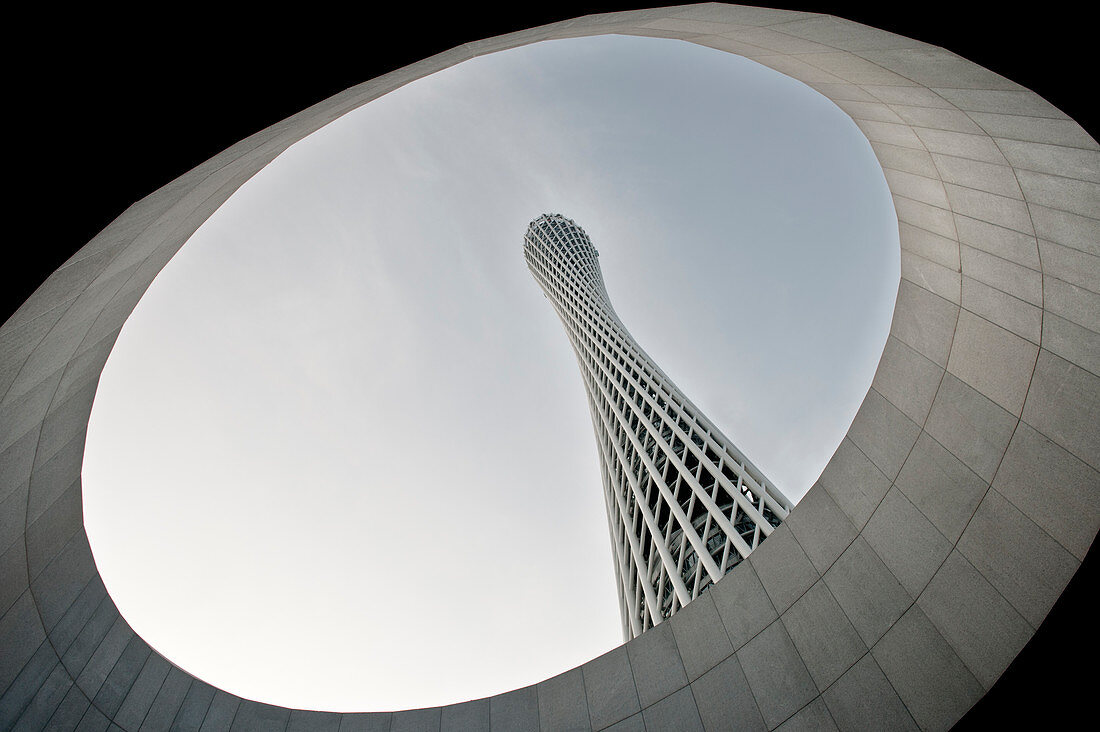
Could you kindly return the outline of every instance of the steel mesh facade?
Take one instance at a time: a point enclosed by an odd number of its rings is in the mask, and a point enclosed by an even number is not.
[[[585,232],[571,220],[557,214],[540,216],[527,228],[524,249],[529,268],[560,317],[578,359],[594,425],[613,550],[624,636],[627,640],[670,617],[744,559],[785,519],[792,505],[679,390],[636,343],[611,306],[598,262],[598,253]]]

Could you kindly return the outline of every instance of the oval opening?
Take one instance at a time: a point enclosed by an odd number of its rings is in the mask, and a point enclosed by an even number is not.
[[[583,225],[599,249],[609,296],[635,338],[682,389],[793,502],[806,492],[837,447],[868,388],[886,339],[899,278],[898,225],[885,179],[866,138],[841,110],[807,86],[739,56],[681,41],[601,35],[540,43],[479,57],[405,86],[344,116],[289,148],[216,211],[158,276],[124,326],[102,376],[90,419],[82,476],[85,522],[99,572],[124,618],[158,652],[198,677],[242,697],[292,707],[336,711],[394,710],[463,701],[537,682],[596,656],[622,642],[596,453],[581,378],[561,326],[523,265],[522,238],[528,222],[544,211],[561,212]]]

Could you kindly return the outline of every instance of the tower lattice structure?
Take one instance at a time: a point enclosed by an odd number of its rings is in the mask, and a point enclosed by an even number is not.
[[[562,215],[546,214],[531,223],[525,235],[524,252],[530,270],[559,315],[578,359],[594,427],[613,551],[624,638],[629,639],[670,617],[749,555],[788,515],[792,504],[744,456],[720,430],[693,405],[633,339],[611,305],[598,261],[598,252],[583,229]]]

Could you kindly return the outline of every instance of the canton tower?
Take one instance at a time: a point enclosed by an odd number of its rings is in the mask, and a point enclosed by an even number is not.
[[[597,259],[599,254],[584,231],[571,220],[556,214],[542,215],[529,225],[523,243],[528,267],[559,315],[579,362],[598,445],[600,469],[609,522],[624,638],[628,640],[671,616],[744,559],[787,517],[792,505],[684,395],[633,339],[611,305]]]

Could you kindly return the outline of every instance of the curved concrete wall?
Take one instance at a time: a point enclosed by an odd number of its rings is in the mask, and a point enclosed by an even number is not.
[[[709,4],[585,17],[459,47],[357,86],[246,139],[129,208],[49,278],[0,332],[0,728],[382,730],[621,728],[948,728],[990,688],[1043,619],[1091,546],[1100,518],[1100,158],[1096,142],[1055,107],[1018,85],[937,47],[828,16]],[[206,685],[157,655],[121,618],[97,574],[82,523],[80,471],[87,422],[99,375],[119,330],[152,279],[198,226],[246,180],[288,146],[344,113],[409,81],[471,57],[540,40],[604,32],[679,38],[749,57],[813,86],[849,113],[872,143],[893,193],[900,226],[902,277],[892,328],[875,380],[847,435],[815,486],[765,545],[706,594],[659,627],[589,663],[536,685],[482,700],[428,710],[344,715],[289,710],[244,700]]]

